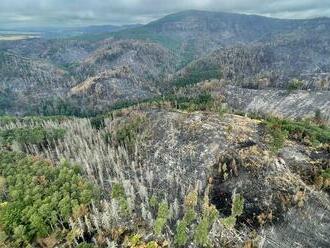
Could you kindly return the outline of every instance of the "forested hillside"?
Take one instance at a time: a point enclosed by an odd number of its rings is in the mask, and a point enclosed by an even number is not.
[[[145,25],[123,27],[103,26],[72,29],[73,34],[68,34],[69,30],[53,31],[39,38],[11,41],[0,41],[0,247],[11,248],[29,247],[42,248],[72,247],[83,248],[124,247],[138,248],[183,247],[273,248],[280,247],[329,247],[330,199],[330,62],[329,57],[330,19],[286,20],[250,15],[200,11],[185,11],[170,15]]]
[[[0,91],[9,91],[13,97],[7,101],[2,112],[20,114],[33,114],[40,113],[46,100],[48,105],[56,105],[60,102],[66,104],[70,114],[76,113],[75,106],[84,107],[80,114],[88,112],[101,112],[127,101],[138,101],[161,96],[183,86],[194,84],[207,79],[224,79],[230,84],[251,88],[270,88],[312,90],[316,91],[329,90],[329,19],[324,18],[305,20],[288,20],[268,18],[258,16],[199,11],[186,11],[170,15],[145,25],[111,32],[87,32],[81,36],[53,39],[38,38],[16,41],[0,41],[1,70],[0,75]],[[5,97],[1,97],[3,103]],[[63,114],[62,110],[57,114]]]
[[[174,97],[142,104],[93,118],[43,117],[2,117],[0,134],[1,150],[0,160],[1,190],[0,225],[2,246],[9,247],[35,246],[40,247],[105,247],[118,245],[122,247],[152,247],[185,246],[191,243],[197,246],[228,247],[256,246],[262,242],[267,245],[314,244],[324,248],[328,244],[327,231],[329,200],[327,193],[329,189],[329,153],[330,131],[318,116],[309,121],[287,121],[274,118],[258,119],[236,115],[224,107],[221,98],[214,98],[207,92],[191,98],[178,95]],[[306,240],[296,233],[298,229],[301,234]]]

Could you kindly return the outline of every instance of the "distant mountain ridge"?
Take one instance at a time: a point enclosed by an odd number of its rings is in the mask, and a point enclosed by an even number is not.
[[[0,29],[0,33],[3,32],[9,32],[13,34],[18,33],[16,34],[24,33],[22,34],[29,33],[34,33],[38,34],[43,38],[52,39],[65,38],[74,37],[80,35],[84,35],[89,34],[87,35],[106,33],[116,32],[122,30],[134,28],[141,26],[141,24],[132,24],[130,25],[96,25],[77,27],[36,27],[28,28],[30,27],[22,28]]]
[[[186,43],[192,42],[191,46],[194,46],[198,53],[207,52],[214,50],[214,46],[228,46],[240,44],[245,44],[253,42],[263,42],[268,41],[279,35],[288,34],[301,30],[310,31],[321,31],[330,32],[330,18],[324,18],[300,20],[277,19],[254,15],[237,14],[222,12],[196,11],[193,10],[189,11],[185,11],[169,15],[138,28],[131,30],[126,30],[113,34],[113,36],[125,37],[126,35],[132,39],[136,33],[137,38],[142,33],[158,35],[166,40],[166,38],[175,41]]]
[[[329,90],[330,80],[330,18],[299,20],[276,19],[262,16],[192,10],[172,14],[142,26],[119,27],[108,25],[62,30],[64,37],[53,39],[45,38],[6,42],[0,42],[0,50],[15,57],[14,63],[3,62],[0,74],[0,85],[15,92],[16,98],[37,105],[52,94],[65,99],[78,98],[83,100],[85,105],[94,108],[102,109],[120,101],[138,100],[159,95],[166,89],[171,90],[179,85],[183,86],[220,75],[231,84],[252,88],[272,87],[282,89],[291,88],[291,82],[299,82],[293,87],[306,90]],[[24,96],[33,96],[32,92],[39,92],[37,96],[28,99]],[[24,70],[20,68],[20,61],[24,61]],[[16,99],[11,106],[15,106]],[[70,33],[67,38],[65,33]]]

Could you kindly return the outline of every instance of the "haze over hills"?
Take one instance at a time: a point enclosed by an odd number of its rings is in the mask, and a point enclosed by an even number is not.
[[[157,96],[164,87],[172,87],[171,82],[183,77],[189,77],[189,72],[209,71],[213,77],[215,71],[219,71],[226,79],[242,86],[253,87],[272,87],[286,89],[292,79],[301,80],[301,89],[329,89],[329,43],[330,19],[324,18],[305,20],[289,20],[275,19],[251,15],[198,11],[187,11],[170,15],[146,25],[110,33],[99,33],[107,30],[108,26],[82,28],[86,34],[75,38],[61,39],[34,39],[12,42],[1,42],[2,56],[14,56],[18,60],[24,59],[27,63],[26,72],[8,77],[9,71],[16,72],[9,62],[2,62],[1,74],[6,90],[17,92],[28,89],[20,86],[32,81],[28,90],[37,91],[46,97],[53,94],[47,84],[37,84],[42,79],[35,76],[40,74],[40,67],[30,66],[36,61],[40,64],[51,64],[67,78],[59,81],[52,75],[46,75],[48,81],[53,79],[52,85],[57,85],[61,98],[71,98],[72,86],[77,88],[86,82],[96,88],[111,87],[111,97],[106,96],[101,106],[97,103],[99,110],[123,99],[129,100],[129,89],[134,81],[142,94],[135,94],[134,100]],[[91,90],[87,96],[94,96],[96,90]],[[38,96],[33,102],[44,99]],[[118,88],[114,90],[114,81]],[[106,84],[104,80],[105,74],[107,79]],[[86,106],[93,105],[88,102]]]
[[[120,26],[112,25],[97,25],[82,27],[26,27],[6,29],[0,29],[0,34],[17,34],[15,35],[24,34],[36,34],[40,37],[47,39],[65,38],[72,37],[89,34],[89,35],[94,34],[94,35],[104,33],[109,33],[141,26],[140,24],[134,24],[130,25],[124,25]]]
[[[144,25],[116,26],[109,25],[59,29],[40,29],[28,30],[42,33],[41,37],[16,40],[0,40],[0,247],[76,247],[80,248],[109,247],[228,247],[232,248],[329,247],[330,207],[330,18],[290,20],[231,13],[190,10],[169,15]]]

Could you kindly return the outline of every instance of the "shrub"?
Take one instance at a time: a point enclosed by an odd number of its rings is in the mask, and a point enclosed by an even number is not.
[[[189,238],[188,235],[187,230],[190,225],[196,220],[197,215],[195,211],[195,207],[197,206],[198,202],[198,195],[196,191],[193,191],[188,193],[184,200],[184,215],[182,219],[177,222],[175,238],[175,243],[179,246],[184,246],[187,242]]]
[[[152,208],[156,208],[158,205],[158,200],[153,194],[149,200],[149,204]]]
[[[231,216],[221,219],[221,223],[223,224],[225,228],[230,229],[234,228],[234,227],[236,224],[236,217],[234,216]]]
[[[244,208],[244,199],[242,195],[234,193],[232,197],[232,202],[231,215],[225,218],[222,218],[221,221],[225,228],[232,229],[236,224],[237,217],[241,216],[243,214]]]
[[[210,110],[214,104],[214,100],[210,93],[202,93],[198,95],[193,97],[174,97],[170,99],[172,106],[182,110],[192,111],[203,110]]]
[[[129,243],[130,247],[136,247],[141,241],[141,237],[142,239],[141,235],[137,234],[135,234],[129,237]]]
[[[244,207],[244,199],[242,195],[238,194],[233,194],[232,201],[232,207],[231,212],[232,210],[232,216],[236,216],[235,217],[239,216],[243,213]]]
[[[78,248],[92,248],[95,246],[93,244],[89,244],[89,243],[84,242],[79,244],[75,247]]]
[[[141,117],[137,117],[131,120],[130,120],[119,127],[111,136],[111,140],[116,144],[124,145],[130,150],[131,150],[135,140],[136,140],[138,134],[142,129],[142,125],[146,122],[145,118]]]
[[[130,210],[125,192],[123,185],[119,183],[116,183],[112,185],[111,197],[117,200],[119,204],[120,210],[120,215],[124,217],[128,216],[129,215],[131,211]]]
[[[303,87],[303,82],[297,79],[293,79],[289,82],[288,87],[288,91],[290,92],[296,90],[301,89],[302,85]]]
[[[314,120],[317,124],[321,124],[323,121],[323,119],[322,114],[320,109],[317,109],[316,111],[315,109]]]
[[[198,198],[197,192],[193,191],[191,193],[190,191],[186,197],[185,196],[184,204],[186,208],[193,208],[197,206],[197,202]]]
[[[283,120],[276,118],[268,118],[263,122],[266,126],[268,131],[271,135],[273,139],[271,143],[275,150],[282,147],[286,137],[290,139],[295,140],[300,142],[304,142],[307,140],[314,144],[321,143],[325,143],[325,144],[330,142],[330,131],[329,127],[316,124],[312,122],[304,121]]]
[[[179,246],[183,246],[187,243],[188,239],[187,229],[188,225],[186,221],[184,220],[182,220],[177,222],[175,238],[175,243]]]
[[[161,247],[156,243],[158,242],[152,241],[151,241],[146,244],[146,248],[156,248]]]
[[[190,207],[190,208],[187,209],[183,218],[183,219],[187,224],[188,225],[189,225],[195,220],[197,215],[194,209]]]
[[[283,147],[285,141],[288,135],[288,132],[282,129],[281,126],[276,123],[271,122],[267,122],[266,124],[266,128],[271,137],[270,145],[273,152],[276,152]]]
[[[204,217],[203,217],[200,222],[197,226],[195,232],[194,239],[197,245],[203,246],[207,246],[209,243],[208,237],[209,229],[210,224],[208,218]]]
[[[113,139],[113,137],[111,133],[110,132],[106,132],[102,134],[102,138],[106,144],[111,144],[111,143]]]
[[[169,208],[167,202],[163,201],[159,206],[156,220],[154,226],[154,230],[157,235],[159,235],[161,234],[166,223],[169,217]]]
[[[330,168],[326,168],[328,169],[323,170],[321,174],[322,177],[325,178],[330,179]]]
[[[195,84],[202,81],[210,79],[219,79],[222,75],[222,74],[219,69],[210,69],[212,70],[198,71],[191,72],[184,76],[174,79],[170,84],[173,86],[180,87],[184,87]]]
[[[102,116],[98,116],[90,118],[90,120],[92,128],[99,130],[105,127],[104,117]]]
[[[218,212],[214,205],[210,204],[209,205],[209,201],[208,197],[205,197],[204,201],[203,210],[203,214],[196,228],[194,236],[195,243],[201,246],[209,246],[209,244],[208,235],[211,227],[218,217]]]

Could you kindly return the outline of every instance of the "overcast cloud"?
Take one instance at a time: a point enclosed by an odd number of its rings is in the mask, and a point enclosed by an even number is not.
[[[19,26],[75,26],[105,24],[114,24],[119,25],[137,23],[146,23],[170,13],[191,9],[221,11],[255,14],[283,18],[309,18],[325,16],[330,18],[330,0],[0,0],[0,29],[5,28]]]

